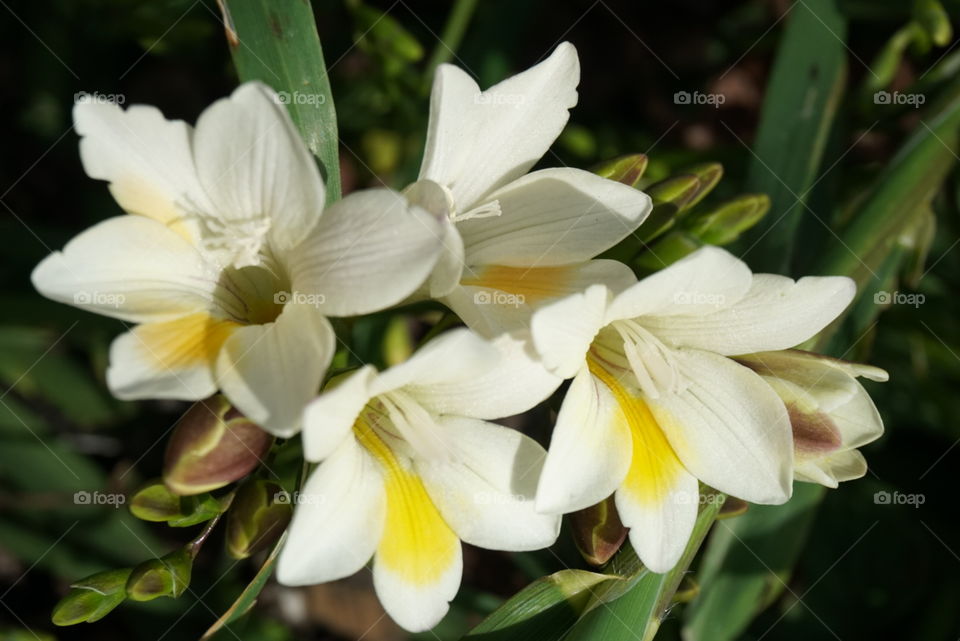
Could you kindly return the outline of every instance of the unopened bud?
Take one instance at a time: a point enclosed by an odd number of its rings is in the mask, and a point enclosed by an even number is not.
[[[634,154],[611,160],[593,168],[593,172],[602,177],[634,187],[638,186],[648,165],[648,157],[643,154]]]
[[[240,487],[227,514],[226,540],[229,553],[235,558],[240,559],[246,558],[267,547],[277,540],[286,528],[292,516],[292,507],[282,487],[275,483],[263,480],[254,480],[246,483]]]
[[[764,194],[744,195],[727,202],[713,210],[691,217],[687,222],[688,230],[705,243],[716,245],[725,245],[737,239],[741,233],[757,224],[768,212],[771,204],[768,196]]]
[[[929,35],[935,45],[942,47],[948,45],[952,38],[952,28],[949,17],[942,4],[939,0],[914,0],[914,14],[916,19]]]
[[[157,479],[146,484],[131,497],[129,507],[132,514],[139,519],[155,522],[164,522],[173,527],[185,527],[210,520],[222,511],[220,502],[209,494],[193,496],[177,496],[161,480]]]
[[[699,179],[699,186],[696,192],[684,206],[683,209],[690,209],[704,199],[708,194],[712,192],[723,176],[723,168],[722,164],[715,162],[710,162],[699,164],[688,168],[682,173],[694,175]]]
[[[162,596],[179,597],[189,585],[192,571],[192,557],[186,548],[171,553],[161,558],[145,561],[134,568],[127,581],[126,588],[129,598],[138,601],[148,601]]]
[[[53,610],[52,621],[55,625],[66,626],[84,622],[94,622],[102,618],[126,599],[127,595],[125,586],[132,571],[129,567],[96,573],[74,583],[66,596],[57,603]]]
[[[653,200],[654,204],[665,203],[670,203],[676,206],[679,210],[683,210],[700,192],[702,188],[700,177],[692,174],[679,174],[650,185],[645,190]]]
[[[589,563],[596,566],[604,565],[621,547],[627,535],[627,529],[622,523],[616,510],[613,496],[595,505],[572,513],[570,520],[574,540],[583,558]]]
[[[167,447],[163,475],[165,483],[175,494],[186,495],[197,494],[219,488],[244,477],[257,467],[273,442],[273,437],[240,413],[221,394],[196,403],[190,408],[177,425]]]

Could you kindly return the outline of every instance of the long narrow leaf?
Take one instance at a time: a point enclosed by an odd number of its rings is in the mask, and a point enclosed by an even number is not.
[[[259,80],[273,87],[285,103],[293,120],[310,150],[319,159],[326,183],[328,203],[339,199],[341,190],[339,168],[337,120],[325,63],[312,9],[309,0],[220,0],[227,37],[234,63],[241,81]]]

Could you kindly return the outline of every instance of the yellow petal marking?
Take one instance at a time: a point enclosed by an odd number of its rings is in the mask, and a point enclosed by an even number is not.
[[[488,265],[477,269],[475,274],[461,280],[461,285],[490,288],[523,297],[522,302],[532,304],[567,293],[571,279],[575,270],[575,266],[544,267],[535,268],[525,267],[513,267],[498,265]]]
[[[621,413],[628,426],[632,441],[633,453],[628,473],[619,491],[626,491],[631,498],[645,505],[660,505],[666,500],[684,468],[646,402],[637,395],[629,391],[607,370],[590,355],[588,361],[590,373],[608,388],[614,396]]]
[[[133,176],[125,176],[110,184],[110,191],[117,203],[127,212],[134,215],[139,215],[153,219],[165,225],[192,243],[196,240],[192,231],[184,222],[184,215],[171,199],[160,190],[146,181]]]
[[[157,366],[164,369],[178,369],[205,364],[212,364],[224,342],[240,325],[231,321],[213,318],[208,313],[199,312],[168,321],[148,323],[136,327],[133,332],[140,340],[143,354]]]
[[[405,582],[417,586],[436,584],[455,560],[460,540],[446,523],[427,493],[420,477],[407,468],[361,415],[353,427],[357,440],[380,464],[384,473],[387,511],[383,535],[377,551],[376,562],[383,565]]]

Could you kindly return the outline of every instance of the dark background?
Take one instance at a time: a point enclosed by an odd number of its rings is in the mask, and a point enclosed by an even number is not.
[[[212,542],[197,567],[191,592],[180,599],[123,605],[99,623],[58,630],[49,621],[49,611],[73,580],[102,569],[134,564],[189,538],[187,533],[138,522],[119,510],[74,505],[70,495],[78,489],[129,492],[160,471],[164,435],[185,407],[174,403],[120,403],[109,398],[103,379],[107,346],[121,324],[43,300],[29,285],[29,272],[38,261],[84,228],[119,212],[104,186],[84,176],[69,115],[76,92],[120,93],[130,103],[156,104],[169,117],[193,121],[207,104],[229,93],[237,83],[215,4],[201,0],[44,0],[0,4],[0,252],[0,639],[196,639],[230,603],[254,571],[254,563],[233,564]],[[955,639],[960,637],[960,529],[956,515],[960,362],[957,178],[952,174],[936,204],[938,227],[922,276],[911,285],[926,298],[920,307],[893,306],[849,354],[888,369],[891,383],[870,386],[887,424],[887,435],[863,450],[872,468],[867,478],[827,493],[786,591],[754,623],[743,639]],[[580,2],[483,0],[454,59],[486,86],[536,62],[564,38],[579,47],[583,72],[579,99],[569,127],[542,164],[587,167],[622,153],[646,152],[655,177],[696,161],[719,160],[727,170],[716,197],[742,192],[751,155],[741,141],[751,144],[789,2]],[[341,2],[315,0],[315,9],[339,113],[345,190],[383,182],[401,187],[416,170],[424,132],[429,84],[423,70],[446,20],[447,2],[370,2],[403,25],[424,49],[420,60],[387,59],[368,43],[354,44],[360,35],[353,13]],[[363,578],[302,593],[269,587],[254,614],[217,638],[292,639],[356,638],[381,615]],[[908,114],[885,120],[864,137],[865,117],[845,106],[824,166],[838,162],[813,199],[825,219],[831,220],[882,165],[918,122]],[[562,568],[555,555],[513,555],[469,551],[463,592],[438,638],[455,638],[483,612],[539,575]],[[909,2],[841,2],[850,20],[848,86],[853,93],[880,47],[908,18]],[[952,50],[951,46],[906,55],[894,80],[904,86]],[[672,94],[681,90],[720,91],[728,97],[723,107],[675,105]],[[872,497],[879,489],[922,495],[922,506],[877,505]],[[365,639],[397,638],[397,632],[382,621]],[[678,608],[663,626],[662,638],[677,638]],[[573,565],[577,557],[562,543],[558,557]],[[815,254],[821,247],[807,245],[800,253]]]

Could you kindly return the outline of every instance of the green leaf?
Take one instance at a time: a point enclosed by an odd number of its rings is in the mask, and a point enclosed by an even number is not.
[[[815,270],[822,274],[843,274],[854,278],[861,287],[876,276],[876,272],[884,263],[904,232],[910,229],[925,212],[925,205],[930,202],[955,162],[958,145],[958,127],[960,123],[960,82],[955,82],[944,95],[925,112],[918,127],[878,177],[866,200],[857,210],[849,224],[840,231],[838,239],[831,243]]]
[[[272,574],[274,570],[278,556],[286,537],[285,532],[273,549],[271,553],[253,579],[229,608],[204,634],[200,641],[206,641],[226,626],[243,616],[255,605],[257,598]]]
[[[655,631],[655,624],[669,605],[685,571],[722,506],[724,499],[722,494],[708,492],[703,495],[704,499],[693,533],[682,558],[674,570],[662,575],[653,573],[644,568],[630,545],[626,544],[605,568],[605,573],[568,569],[539,579],[511,598],[464,638],[488,641],[524,641],[531,639],[554,641],[573,639],[642,639],[641,630]],[[632,622],[629,631],[615,621],[617,617]]]
[[[796,233],[801,220],[808,213],[805,207],[807,193],[815,183],[830,129],[834,120],[847,75],[846,51],[843,40],[846,34],[846,21],[836,8],[834,0],[809,0],[794,5],[777,54],[767,90],[746,187],[747,191],[768,194],[772,202],[771,213],[746,236],[741,244],[741,248],[752,247],[747,259],[756,271],[790,273]],[[760,237],[764,242],[752,246]]]
[[[644,569],[634,578],[634,584],[625,594],[608,602],[597,598],[590,609],[563,639],[567,641],[592,641],[600,639],[607,641],[647,641],[653,638],[689,566],[718,515],[725,498],[721,493],[701,493],[702,505],[693,531],[681,558],[673,569],[663,574],[652,573]]]
[[[826,491],[821,485],[797,483],[792,498],[786,505],[774,506],[754,505],[743,515],[719,522],[710,539],[697,576],[702,591],[684,614],[684,640],[689,641],[731,641],[739,638],[755,616],[780,594],[803,547],[815,515],[815,509]]]
[[[341,188],[339,170],[337,119],[326,67],[311,5],[309,0],[220,0],[228,42],[240,81],[259,80],[273,87],[286,102],[287,109],[309,149],[319,159],[326,184],[327,203],[340,199]]]

